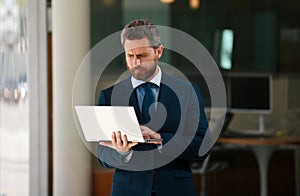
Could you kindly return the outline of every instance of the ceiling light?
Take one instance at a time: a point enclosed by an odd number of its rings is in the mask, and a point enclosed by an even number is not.
[[[191,9],[198,9],[200,6],[200,0],[189,0],[189,5]]]
[[[169,4],[174,2],[176,0],[159,0],[163,3]]]

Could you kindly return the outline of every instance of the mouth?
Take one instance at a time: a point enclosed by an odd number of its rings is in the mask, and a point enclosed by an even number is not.
[[[135,66],[137,67],[132,68],[132,71],[141,71],[142,69],[143,68],[139,66]]]

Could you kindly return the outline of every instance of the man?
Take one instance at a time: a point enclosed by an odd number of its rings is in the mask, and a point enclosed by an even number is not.
[[[158,140],[151,143],[137,143],[128,141],[126,135],[122,135],[117,129],[112,135],[112,142],[100,142],[98,150],[98,156],[102,166],[116,168],[113,181],[113,185],[111,195],[140,195],[144,196],[151,195],[163,196],[168,195],[195,195],[191,170],[189,165],[189,161],[194,160],[204,160],[209,152],[199,157],[199,150],[208,128],[208,124],[204,112],[204,108],[199,90],[196,85],[193,85],[186,81],[170,76],[163,72],[161,68],[158,64],[158,59],[163,55],[163,49],[157,27],[147,20],[142,19],[133,21],[126,25],[121,34],[121,41],[125,51],[127,67],[132,76],[107,89],[101,91],[97,105],[129,105],[134,107],[144,138]],[[150,103],[154,103],[149,107],[146,103],[151,99]]]

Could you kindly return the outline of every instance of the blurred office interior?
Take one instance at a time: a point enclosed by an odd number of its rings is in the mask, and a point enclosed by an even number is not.
[[[121,30],[129,21],[139,18],[146,18],[158,25],[174,28],[186,33],[204,46],[215,62],[224,80],[227,96],[226,107],[228,114],[232,115],[221,135],[230,130],[241,132],[245,130],[258,130],[263,116],[263,129],[277,139],[300,138],[300,33],[300,0],[294,0],[155,0],[63,0],[0,0],[0,196],[29,195],[33,196],[48,195],[62,196],[69,195],[109,195],[113,171],[102,167],[80,134],[74,115],[74,100],[89,105],[95,105],[100,90],[114,84],[126,70],[124,56],[118,54],[102,72],[101,76],[96,74],[100,65],[96,63],[84,68],[83,78],[80,78],[80,95],[74,99],[74,85],[78,73],[87,54],[109,36]],[[300,144],[299,140],[291,145],[277,145],[267,164],[267,192],[261,192],[260,175],[257,159],[248,145],[230,145],[217,142],[207,164],[207,170],[201,170],[201,164],[193,163],[195,187],[198,195],[300,195]],[[201,72],[184,56],[167,48],[161,61],[171,65],[184,74],[187,79],[198,84],[203,96],[208,117],[212,127],[216,119],[209,118],[212,108],[208,86]],[[257,98],[254,107],[250,108],[245,105],[234,107],[233,98],[244,99],[242,93],[233,97],[233,78],[237,76],[264,77],[270,78],[264,91],[260,91],[263,84],[258,83],[247,89]],[[163,36],[175,43],[177,38],[167,34]],[[261,102],[264,92],[268,94],[265,102]],[[265,138],[260,136],[255,139]]]

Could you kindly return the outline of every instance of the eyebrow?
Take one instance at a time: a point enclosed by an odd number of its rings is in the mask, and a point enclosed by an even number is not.
[[[146,52],[141,52],[143,53],[134,53],[138,56],[139,55],[148,55],[150,53]],[[127,55],[132,55],[134,54],[130,52],[126,52]]]

